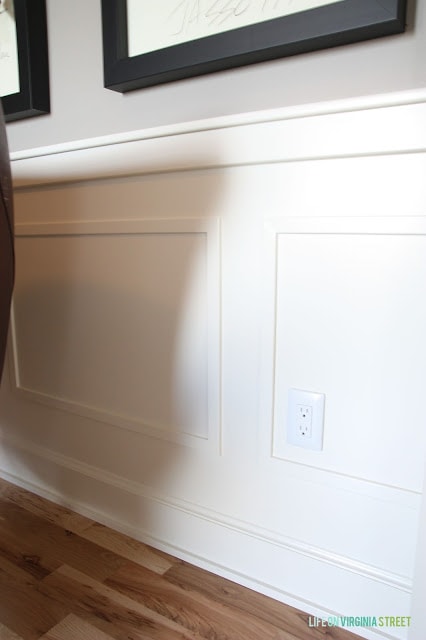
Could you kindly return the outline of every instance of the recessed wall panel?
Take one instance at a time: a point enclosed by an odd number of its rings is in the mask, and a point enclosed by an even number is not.
[[[309,221],[303,233],[276,233],[276,314],[273,452],[278,457],[383,483],[405,487],[414,484],[410,469],[420,468],[425,434],[419,411],[426,375],[426,352],[423,337],[426,320],[426,302],[423,293],[426,280],[426,239],[424,235],[396,233],[379,233],[344,233],[335,222],[336,233],[308,232]],[[323,451],[307,451],[286,442],[287,391],[290,387],[325,393],[326,399]],[[363,225],[373,230],[374,226],[368,221]]]
[[[18,387],[45,401],[58,402],[70,410],[99,416],[116,423],[169,435],[184,434],[197,438],[209,439],[208,397],[210,392],[208,377],[209,361],[207,305],[210,293],[208,263],[208,232],[193,224],[193,230],[178,231],[175,221],[168,233],[166,227],[159,232],[152,231],[156,226],[150,222],[150,232],[109,233],[95,232],[96,226],[88,233],[21,234],[16,243],[18,272],[14,304],[15,357]]]

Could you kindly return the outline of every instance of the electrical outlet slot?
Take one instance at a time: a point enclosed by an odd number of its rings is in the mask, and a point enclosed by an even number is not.
[[[297,405],[296,409],[297,421],[297,429],[301,437],[306,438],[312,438],[312,407],[308,405]]]

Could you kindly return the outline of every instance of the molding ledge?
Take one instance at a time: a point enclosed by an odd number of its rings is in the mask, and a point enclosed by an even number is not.
[[[412,91],[338,101],[210,119],[65,143],[11,153],[12,171],[15,189],[53,184],[165,172],[281,162],[297,162],[309,160],[384,154],[426,152],[426,90]]]

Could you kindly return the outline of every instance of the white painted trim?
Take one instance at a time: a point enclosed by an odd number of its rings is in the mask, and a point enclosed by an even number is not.
[[[34,186],[173,171],[192,170],[218,167],[360,156],[426,152],[426,92],[418,91],[365,99],[341,101],[207,120],[79,141],[13,153],[11,157],[15,189]]]
[[[275,243],[276,236],[282,234],[312,234],[319,235],[323,234],[336,235],[426,235],[426,216],[372,216],[339,218],[335,216],[325,217],[307,217],[287,217],[271,218],[266,221],[266,232],[269,233],[271,248]]]
[[[413,625],[409,633],[409,640],[424,640],[426,625],[426,612],[425,608],[426,594],[426,493],[424,493],[422,502],[420,508],[419,525],[417,541],[416,564],[412,589],[411,612]],[[425,475],[424,488],[426,491],[426,465],[425,468]]]
[[[282,548],[286,550],[358,575],[365,579],[372,580],[406,593],[411,593],[412,583],[409,577],[395,574],[367,564],[282,535],[277,532],[260,527],[248,522],[209,509],[188,501],[168,496],[141,483],[132,481],[72,458],[19,438],[3,435],[2,440],[8,445],[24,451],[39,458],[52,462],[56,465],[120,490],[173,510],[181,512],[213,525],[229,529],[239,536],[254,538],[266,544]],[[72,505],[76,509],[80,512],[79,505]],[[117,522],[112,526],[117,529]],[[138,536],[142,532],[138,528]],[[133,529],[131,535],[135,536]]]
[[[15,187],[18,191],[48,189],[56,184],[144,175],[175,171],[185,171],[237,166],[403,154],[426,153],[426,89],[408,92],[296,107],[188,123],[68,143],[11,154]],[[186,525],[193,523],[225,538],[240,541],[249,554],[255,547],[272,558],[276,549],[299,566],[307,558],[310,568],[320,562],[323,576],[331,575],[334,570],[353,574],[348,581],[353,586],[374,584],[375,589],[395,590],[402,603],[412,591],[410,577],[398,575],[280,534],[184,500],[176,499],[148,487],[18,438],[5,438],[5,444],[19,448],[30,456],[79,476],[81,485],[89,486],[89,478],[125,495],[133,495],[152,505],[156,512]],[[206,556],[198,555],[168,541],[121,521],[117,515],[90,511],[91,516],[129,534],[260,591],[321,616],[335,613],[319,611],[313,603],[294,600],[292,595],[270,584],[262,583],[262,575],[247,567],[247,575],[226,566],[226,544],[217,564],[207,559],[211,550],[206,543]],[[424,217],[368,217],[363,218],[286,219],[284,233],[425,234]],[[17,234],[97,233],[95,223],[85,222],[69,228],[53,223],[17,224]],[[372,482],[370,490],[380,492],[385,487],[402,501],[404,493],[413,497],[417,492]],[[107,233],[120,233],[130,221],[101,221]],[[70,506],[81,513],[90,513],[84,502],[84,493],[80,492]],[[60,495],[36,484],[32,488],[60,502]],[[317,471],[335,479],[349,481],[334,471],[317,467]],[[392,637],[359,629],[358,633],[368,638]],[[26,468],[19,479],[9,476],[17,484],[25,485]],[[266,283],[273,288],[274,276]],[[354,480],[368,484],[368,480],[358,478]],[[274,234],[281,224],[277,218]],[[268,461],[274,453],[269,450]]]
[[[230,569],[226,566],[203,557],[180,547],[163,541],[144,532],[138,527],[130,526],[117,519],[113,518],[86,506],[81,502],[70,500],[64,500],[63,495],[51,490],[40,484],[21,478],[0,467],[0,477],[5,480],[55,503],[66,507],[79,514],[102,524],[164,552],[175,556],[187,562],[274,599],[321,619],[326,619],[330,616],[339,616],[339,611],[325,609],[310,601],[298,598],[292,594],[254,578],[242,572]],[[395,637],[378,630],[374,631],[367,628],[356,628],[357,637],[362,637],[368,640],[395,640]]]
[[[218,224],[218,218],[160,218],[150,219],[146,218],[132,219],[103,220],[89,221],[83,220],[55,222],[15,223],[15,236],[20,237],[96,235],[137,235],[171,233],[177,234],[182,233],[209,233],[213,227],[212,223]]]
[[[220,221],[216,218],[172,218],[164,219],[80,221],[15,224],[15,237],[35,238],[39,237],[78,236],[169,234],[205,234],[207,242],[207,349],[208,409],[208,437],[203,437],[187,432],[177,432],[166,425],[148,425],[144,420],[127,415],[117,414],[101,407],[90,406],[65,397],[61,397],[26,387],[21,382],[19,363],[19,338],[16,327],[14,306],[12,301],[11,320],[11,344],[10,369],[14,391],[23,397],[58,409],[140,433],[151,437],[178,443],[187,446],[214,451],[221,454],[222,450],[221,399],[220,270]]]
[[[268,122],[356,111],[421,104],[426,102],[426,89],[411,90],[381,94],[362,96],[344,99],[284,107],[280,108],[215,117],[163,126],[78,140],[13,152],[11,154],[11,161],[17,161],[52,154],[74,151],[101,146],[106,146],[147,139],[173,136],[189,133],[264,123]]]
[[[339,218],[335,216],[325,217],[283,217],[267,218],[264,225],[265,284],[264,321],[262,374],[264,381],[261,402],[263,422],[270,425],[269,455],[273,458],[306,467],[310,467],[356,480],[366,481],[381,487],[385,487],[421,496],[421,491],[415,491],[401,486],[382,483],[346,473],[338,472],[321,463],[321,458],[316,458],[314,466],[306,462],[298,461],[278,451],[277,442],[281,441],[275,416],[276,410],[275,399],[276,395],[277,307],[278,292],[277,287],[278,247],[277,243],[279,235],[305,234],[322,235],[396,235],[400,236],[415,235],[426,236],[426,216],[372,216]]]
[[[32,482],[0,468],[0,477],[5,480],[46,499],[69,508],[79,514],[102,524],[164,552],[175,556],[187,562],[274,599],[321,619],[326,619],[330,616],[339,616],[337,611],[325,609],[309,601],[297,598],[285,591],[269,585],[246,574],[210,560],[208,561],[203,557],[180,547],[158,539],[142,532],[140,528],[123,524],[122,520],[115,519],[88,507],[82,503],[68,500],[64,501],[64,496],[40,484]],[[372,640],[394,640],[394,636],[366,628],[357,628],[357,636]]]

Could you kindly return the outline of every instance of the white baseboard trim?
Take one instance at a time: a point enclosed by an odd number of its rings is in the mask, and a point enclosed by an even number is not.
[[[327,551],[278,534],[182,500],[165,496],[139,483],[129,481],[116,475],[15,437],[11,438],[2,436],[2,443],[8,448],[15,449],[77,475],[84,480],[91,479],[110,489],[139,498],[141,503],[150,503],[159,513],[163,511],[173,524],[170,528],[175,532],[175,526],[188,530],[191,526],[191,521],[195,520],[201,531],[208,530],[212,539],[217,539],[220,547],[218,532],[222,539],[227,541],[228,552],[231,545],[243,544],[256,550],[258,557],[264,558],[285,552],[289,555],[303,556],[302,565],[321,563],[329,565],[331,573],[335,577],[344,572],[356,575],[355,583],[364,584],[379,583],[386,592],[393,591],[396,599],[409,600],[411,585],[409,579]],[[85,502],[84,493],[77,498],[58,491],[39,479],[23,477],[6,469],[0,459],[0,477],[14,484],[103,524],[181,559],[270,597],[323,619],[333,616],[346,615],[342,612],[327,609],[309,599],[302,599],[284,588],[245,572],[236,566],[231,567],[217,559],[203,555],[203,543],[198,550],[184,545],[181,541],[176,544],[171,539],[124,520],[115,514],[101,511]],[[367,628],[350,629],[368,640],[376,640],[387,638],[394,640],[398,637]],[[267,565],[273,566],[270,560]]]
[[[342,570],[351,572],[367,579],[382,583],[389,587],[400,590],[406,593],[411,593],[412,584],[408,577],[395,574],[367,564],[288,537],[275,532],[184,500],[164,495],[150,487],[127,479],[43,447],[15,438],[2,438],[9,445],[27,452],[41,459],[48,460],[56,465],[120,490],[124,492],[163,506],[169,509],[182,512],[212,524],[227,528],[240,535],[249,536],[267,544],[271,544],[333,566]],[[53,500],[57,502],[57,497]]]

